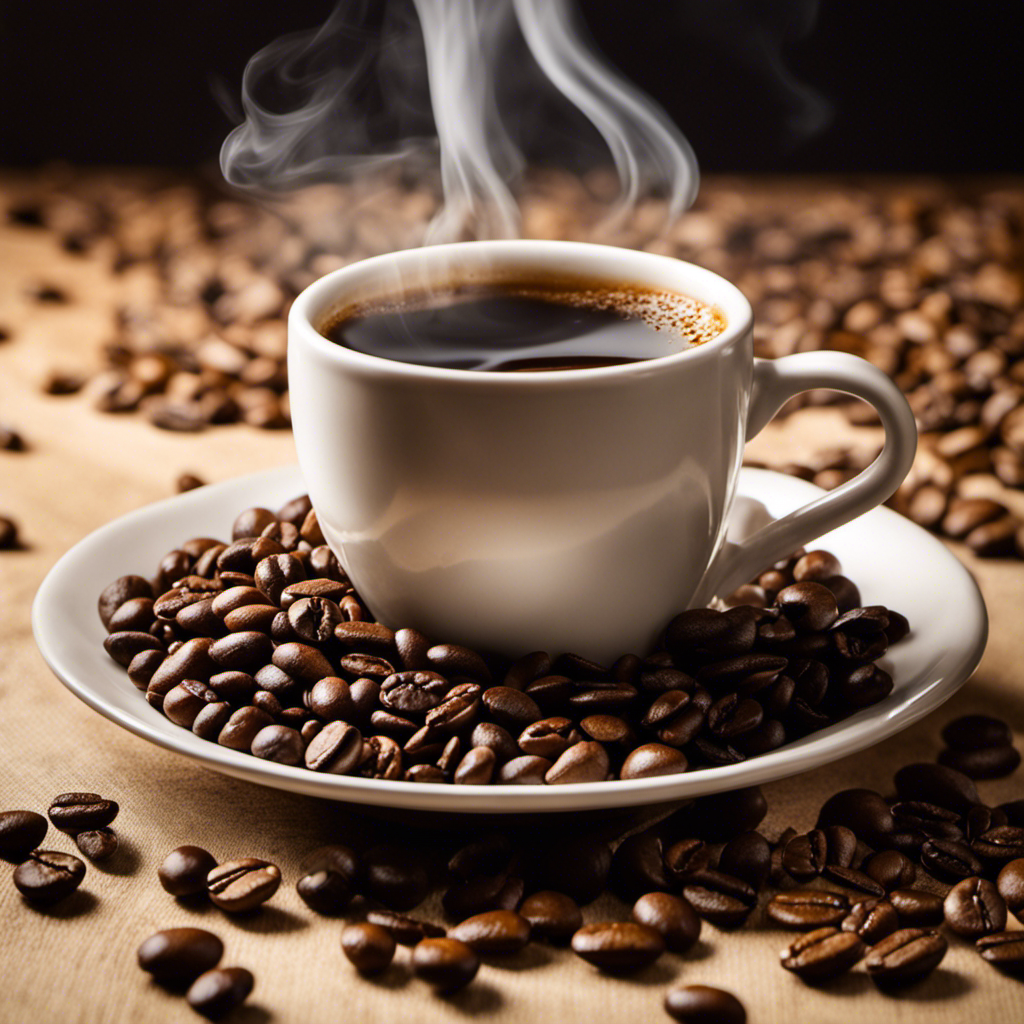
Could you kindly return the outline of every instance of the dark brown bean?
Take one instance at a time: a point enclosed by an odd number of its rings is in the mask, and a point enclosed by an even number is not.
[[[887,893],[895,889],[905,889],[911,887],[916,879],[917,869],[913,861],[903,854],[894,850],[886,850],[874,854],[865,860],[862,866],[863,871],[882,886]]]
[[[296,885],[297,893],[309,907],[318,913],[329,916],[333,916],[344,912],[354,896],[361,872],[361,865],[355,853],[348,847],[340,843],[319,848],[305,858],[300,865],[301,876]]]
[[[579,907],[573,899],[564,893],[548,890],[542,890],[527,897],[520,906],[518,912],[530,925],[532,938],[543,939],[557,945],[565,945],[582,925],[582,914]]]
[[[548,785],[557,785],[603,781],[607,777],[610,765],[607,753],[601,744],[591,741],[582,741],[566,749],[563,753],[545,773],[544,780]]]
[[[256,757],[286,765],[296,766],[302,763],[305,745],[300,734],[296,729],[281,724],[272,724],[264,727],[254,736],[250,748],[251,753]]]
[[[844,931],[854,931],[866,944],[873,945],[898,929],[900,922],[899,917],[891,904],[883,899],[869,899],[857,903],[852,906],[848,915],[843,919],[841,926]]]
[[[982,958],[1005,973],[1019,977],[1024,975],[1024,932],[1018,930],[1014,931],[1004,931],[980,937],[976,942],[976,947]]]
[[[206,892],[208,874],[218,865],[216,860],[208,851],[196,846],[187,845],[175,849],[166,857],[156,871],[163,889],[175,897],[193,896]]]
[[[972,714],[958,717],[947,724],[942,731],[942,738],[949,747],[959,750],[974,750],[992,747],[1005,746],[1013,741],[1008,725],[1002,720],[984,714]]]
[[[398,944],[406,946],[414,946],[424,938],[436,938],[445,936],[445,929],[430,922],[415,919],[386,910],[382,911],[374,910],[367,913],[367,921],[388,930]]]
[[[877,943],[868,951],[865,961],[867,972],[880,987],[900,986],[921,980],[933,971],[942,960],[948,948],[948,942],[938,932],[922,928],[905,928],[894,933]]]
[[[47,818],[33,811],[17,810],[0,812],[0,857],[11,862],[19,863],[27,858],[30,852],[40,845],[45,837],[48,827]]]
[[[547,772],[552,768],[552,763],[548,759],[533,755],[524,755],[511,759],[500,767],[498,774],[498,781],[503,784],[520,785],[540,785],[544,784]]]
[[[727,843],[720,854],[719,870],[739,878],[758,890],[766,883],[770,869],[771,855],[770,843],[758,832],[750,831],[736,836]]]
[[[847,971],[864,956],[864,945],[856,932],[842,931],[834,927],[823,927],[800,937],[781,953],[781,963],[784,968],[796,974],[804,981],[816,983],[832,979]]]
[[[234,711],[221,731],[216,742],[231,749],[248,752],[255,738],[262,729],[274,723],[271,715],[257,707],[247,706]]]
[[[362,737],[358,729],[342,721],[331,721],[313,739],[305,751],[305,764],[310,770],[342,775],[351,773],[361,761],[363,744]]]
[[[912,888],[896,890],[890,893],[887,898],[897,912],[902,924],[913,927],[922,928],[934,927],[942,923],[944,918],[942,897],[926,891]]]
[[[982,870],[982,864],[967,845],[953,840],[929,839],[922,846],[920,852],[922,866],[933,875],[943,880],[954,881],[977,874]]]
[[[747,1016],[742,1003],[733,995],[725,990],[703,985],[678,985],[669,989],[664,1000],[664,1007],[667,1013],[681,1024],[746,1024]]]
[[[448,936],[464,943],[481,955],[506,955],[518,952],[526,946],[530,938],[530,923],[515,911],[498,909],[468,917],[456,926],[448,930]]]
[[[210,969],[199,976],[189,987],[186,998],[190,1006],[198,1012],[212,1020],[220,1019],[244,1003],[254,988],[255,980],[251,972],[244,968],[236,967]]]
[[[85,865],[79,858],[66,853],[36,849],[30,852],[27,856],[14,870],[13,879],[15,886],[25,899],[41,906],[51,905],[67,897],[79,887],[85,875]]]
[[[82,832],[75,835],[75,842],[80,852],[94,862],[100,862],[108,859],[116,853],[119,846],[119,841],[117,836],[109,827]]]
[[[633,906],[632,917],[635,922],[652,927],[661,934],[667,949],[679,953],[687,952],[696,942],[700,935],[701,921],[693,908],[685,898],[664,892],[650,892],[640,897]]]
[[[134,598],[147,598],[151,600],[155,597],[151,583],[141,576],[133,575],[127,575],[119,578],[105,588],[98,599],[98,612],[104,627],[108,627],[115,612],[128,601]]]
[[[195,978],[216,966],[223,954],[223,943],[217,936],[206,930],[190,927],[164,929],[150,936],[137,948],[138,965],[160,983],[175,986],[191,983]]]
[[[938,758],[940,764],[955,770],[972,779],[991,779],[1002,778],[1014,772],[1020,765],[1022,755],[1012,746],[1007,744],[971,750],[949,749],[941,751]]]
[[[981,801],[974,783],[966,776],[959,772],[941,765],[926,763],[916,763],[900,768],[894,778],[897,793],[902,800],[923,801],[936,804],[962,814]]]
[[[630,973],[652,964],[665,951],[665,943],[661,934],[653,928],[633,922],[602,922],[582,926],[572,937],[571,948],[578,956],[607,973]]]
[[[73,836],[79,832],[101,828],[110,824],[117,815],[119,808],[115,801],[105,799],[94,793],[64,793],[55,797],[48,811],[48,817],[56,829]]]
[[[889,806],[879,793],[867,789],[849,789],[836,794],[827,800],[819,813],[817,824],[819,829],[831,825],[843,825],[870,844],[875,845],[895,829],[895,823]]]
[[[423,861],[412,848],[381,844],[368,850],[364,859],[367,893],[392,910],[403,911],[411,909],[423,902],[430,890],[430,879]]]
[[[1007,907],[995,884],[985,879],[972,877],[964,879],[952,887],[944,902],[945,924],[958,935],[973,940],[990,933],[1004,930],[1007,919]]]
[[[827,859],[827,841],[824,831],[815,828],[812,832],[795,836],[785,846],[782,856],[782,866],[796,881],[807,882],[820,875]]]
[[[453,938],[423,938],[413,949],[411,962],[414,974],[431,985],[439,992],[446,993],[463,988],[476,976],[480,962],[476,953],[464,943]]]
[[[778,893],[770,900],[765,909],[767,918],[782,927],[804,931],[841,924],[850,910],[849,900],[843,894],[818,890],[805,889]]]
[[[379,973],[387,968],[394,958],[396,942],[391,932],[379,925],[367,922],[361,922],[346,926],[341,935],[341,944],[344,954],[361,974],[368,975]]]
[[[619,777],[624,780],[656,777],[687,771],[688,761],[683,752],[673,747],[656,743],[647,743],[633,749],[626,757],[620,770]]]
[[[227,913],[242,913],[255,910],[272,897],[280,885],[281,875],[279,868],[270,862],[254,858],[245,858],[222,863],[207,874],[207,892],[212,902]]]

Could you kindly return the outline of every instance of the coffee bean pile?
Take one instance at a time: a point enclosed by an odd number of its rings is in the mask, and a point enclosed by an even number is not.
[[[99,600],[99,614],[108,631],[104,646],[150,703],[174,723],[201,737],[264,759],[326,773],[456,785],[569,783],[642,778],[737,762],[770,751],[887,697],[893,679],[874,662],[909,631],[905,617],[880,606],[861,607],[858,590],[828,551],[797,552],[730,597],[722,608],[685,611],[668,623],[662,648],[643,658],[627,653],[608,668],[572,654],[533,653],[515,662],[434,640],[410,628],[394,631],[373,621],[325,541],[305,495],[276,512],[254,507],[239,514],[229,543],[195,537],[162,558],[154,577],[125,576],[106,587]]]

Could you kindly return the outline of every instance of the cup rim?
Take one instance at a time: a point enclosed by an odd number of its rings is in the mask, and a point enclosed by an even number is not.
[[[533,388],[549,387],[556,381],[562,386],[625,379],[663,369],[706,362],[750,330],[754,318],[750,302],[734,284],[709,269],[670,256],[597,243],[539,239],[512,239],[458,242],[393,251],[360,260],[329,273],[307,286],[294,300],[289,315],[289,356],[299,338],[322,358],[344,368],[408,380],[440,381],[476,386],[498,384],[508,387]],[[677,353],[608,366],[574,369],[571,374],[559,369],[512,373],[495,370],[457,369],[402,362],[357,351],[330,341],[314,326],[314,318],[324,314],[350,279],[371,272],[394,272],[396,263],[413,266],[423,260],[446,260],[471,251],[485,257],[490,253],[503,264],[514,263],[516,253],[547,256],[560,263],[570,258],[611,261],[626,258],[634,262],[637,272],[608,274],[636,284],[644,284],[643,264],[680,275],[681,285],[671,287],[685,295],[692,294],[686,283],[693,282],[702,294],[694,297],[717,306],[725,314],[726,327],[712,339]],[[580,276],[589,276],[591,268],[583,267]],[[596,268],[593,275],[603,276]]]

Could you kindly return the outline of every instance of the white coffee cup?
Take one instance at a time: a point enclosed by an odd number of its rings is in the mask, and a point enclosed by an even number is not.
[[[731,590],[789,552],[880,504],[894,492],[910,468],[916,447],[915,422],[906,400],[885,374],[865,361],[842,353],[814,352],[770,360],[753,359],[751,307],[738,288],[708,270],[665,256],[583,243],[523,240],[463,243],[401,251],[361,261],[323,277],[298,296],[290,312],[288,358],[292,421],[299,459],[323,533],[374,616],[392,628],[415,627],[434,639],[517,656],[537,650],[574,652],[606,664],[625,652],[645,654],[674,614]],[[709,342],[666,357],[599,368],[523,373],[444,369],[382,359],[333,343],[317,331],[334,311],[368,299],[395,297],[405,288],[567,274],[581,279],[681,292],[720,309],[727,327]],[[758,433],[789,397],[821,387],[862,397],[877,409],[887,437],[880,457],[857,477],[736,544],[725,535],[746,439]]]

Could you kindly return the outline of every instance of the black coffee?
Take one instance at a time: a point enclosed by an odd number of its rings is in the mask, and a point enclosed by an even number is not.
[[[725,325],[721,312],[692,298],[668,292],[602,286],[556,287],[516,283],[504,285],[464,286],[428,296],[410,297],[395,303],[357,307],[340,312],[322,329],[325,336],[341,346],[389,360],[450,369],[503,371],[568,370],[614,365],[671,355],[700,344],[719,334]]]

